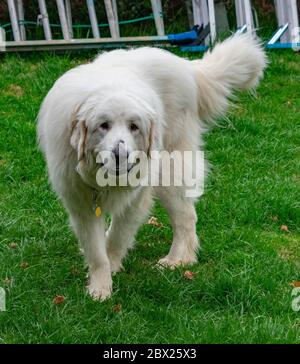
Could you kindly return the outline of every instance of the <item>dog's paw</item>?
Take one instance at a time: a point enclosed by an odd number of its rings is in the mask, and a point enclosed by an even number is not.
[[[87,290],[92,299],[96,300],[103,301],[111,297],[111,295],[112,291],[110,287],[98,287],[90,284],[87,286]]]
[[[181,265],[181,263],[180,261],[174,262],[176,261],[171,261],[168,257],[167,255],[166,257],[162,258],[157,262],[156,266],[159,268],[168,268],[173,270],[177,267]]]
[[[158,261],[157,266],[161,268],[168,268],[173,270],[177,267],[191,265],[197,262],[197,258],[196,255],[188,257],[189,258],[185,257],[184,259],[177,258],[173,258],[168,255],[163,258],[162,258]]]
[[[111,297],[112,291],[112,281],[110,275],[108,276],[102,274],[96,271],[96,272],[91,275],[90,278],[90,282],[87,287],[87,290],[89,294],[94,300],[98,300],[103,301]]]

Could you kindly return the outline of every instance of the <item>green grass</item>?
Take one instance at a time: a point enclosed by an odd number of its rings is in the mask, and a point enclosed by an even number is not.
[[[7,298],[7,312],[0,312],[0,342],[9,343],[266,343],[295,343],[300,341],[300,312],[292,312],[290,282],[300,280],[300,174],[300,93],[300,56],[289,51],[270,53],[270,66],[256,96],[241,94],[227,120],[206,136],[206,155],[213,167],[207,182],[206,193],[197,205],[198,217],[197,229],[202,245],[198,264],[189,269],[196,273],[194,280],[186,280],[183,276],[184,269],[160,271],[154,268],[155,262],[169,251],[172,233],[166,211],[157,205],[152,212],[165,226],[144,225],[137,236],[138,244],[125,261],[125,271],[114,277],[114,293],[111,299],[103,303],[95,302],[85,294],[86,271],[76,240],[68,226],[66,213],[48,185],[43,158],[36,146],[36,117],[41,101],[55,80],[68,69],[87,60],[90,55],[75,56],[45,55],[21,57],[10,55],[0,58],[0,286],[5,287]],[[59,305],[52,304],[56,295],[65,295],[65,301]],[[280,225],[288,225],[289,232],[280,231]],[[113,307],[120,304],[121,312],[114,312]],[[20,267],[22,262],[28,262],[28,268]]]

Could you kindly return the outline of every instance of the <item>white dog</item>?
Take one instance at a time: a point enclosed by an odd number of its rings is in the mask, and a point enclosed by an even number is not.
[[[135,150],[144,151],[150,156],[152,150],[179,151],[198,151],[205,122],[211,122],[226,112],[229,98],[235,90],[254,88],[262,76],[266,63],[266,56],[258,42],[245,34],[232,37],[217,45],[200,60],[190,61],[176,56],[164,50],[153,48],[143,48],[127,50],[117,50],[101,54],[92,63],[79,66],[65,73],[54,85],[46,97],[40,110],[38,130],[39,141],[46,158],[50,180],[69,213],[72,226],[81,244],[89,270],[88,292],[95,298],[103,300],[111,295],[112,287],[111,273],[122,269],[122,261],[133,242],[135,234],[147,215],[154,197],[158,197],[168,211],[173,229],[173,241],[169,254],[158,262],[162,265],[173,267],[178,265],[196,263],[198,243],[195,227],[197,219],[194,206],[195,200],[185,196],[185,187],[100,187],[96,182],[97,163],[96,158],[100,151],[111,151],[113,156],[118,159]],[[105,220],[102,213],[112,214],[112,220],[109,230],[105,233]],[[94,204],[99,207],[95,215]]]

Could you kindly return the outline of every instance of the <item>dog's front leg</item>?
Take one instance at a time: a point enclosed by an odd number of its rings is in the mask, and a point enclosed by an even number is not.
[[[110,265],[109,259],[106,251],[105,222],[103,217],[96,217],[93,213],[87,214],[85,211],[85,214],[71,214],[71,223],[83,249],[86,262],[87,262],[89,270],[89,283],[87,288],[90,295],[95,299],[105,300],[110,297],[112,289],[112,283]]]
[[[123,269],[122,259],[126,256],[127,252],[133,245],[135,235],[139,227],[144,221],[151,206],[152,202],[152,190],[149,188],[144,188],[126,209],[126,212],[121,215],[119,214],[113,214],[112,218],[112,222],[107,233],[107,251],[109,258],[112,272],[117,272]]]

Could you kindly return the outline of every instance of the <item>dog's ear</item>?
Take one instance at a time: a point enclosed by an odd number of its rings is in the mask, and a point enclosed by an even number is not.
[[[79,120],[75,117],[73,121],[72,120],[72,125],[70,141],[71,146],[77,151],[78,159],[78,161],[84,160],[83,159],[85,155],[85,146],[86,142],[87,130],[86,124],[84,120]]]
[[[145,150],[149,158],[150,156],[151,151],[160,150],[160,149],[162,145],[162,141],[161,137],[162,133],[160,132],[159,125],[163,121],[157,122],[157,120],[156,116],[155,118],[151,118],[149,123],[147,136],[146,137],[145,143],[146,147]]]

